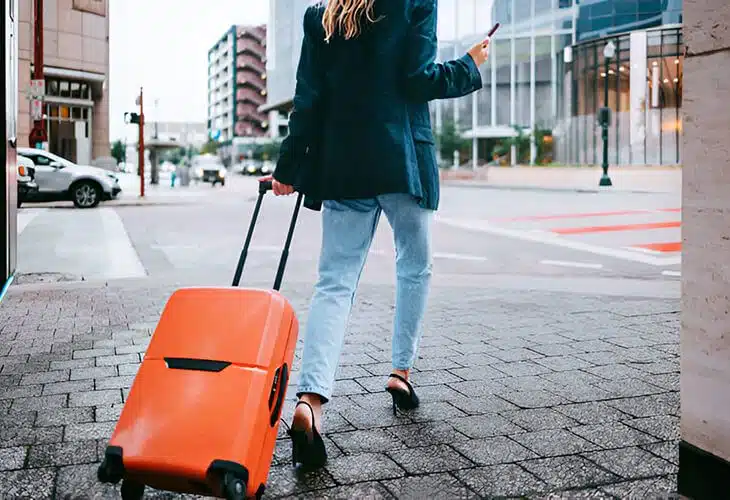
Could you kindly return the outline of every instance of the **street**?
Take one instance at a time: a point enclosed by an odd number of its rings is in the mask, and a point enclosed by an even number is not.
[[[485,285],[492,279],[503,281],[522,276],[533,277],[537,287],[547,277],[555,287],[554,277],[576,282],[598,279],[603,282],[626,281],[629,295],[631,287],[677,292],[680,259],[677,250],[681,247],[679,193],[638,193],[612,192],[592,193],[504,190],[445,186],[433,233],[434,256],[437,282]],[[121,206],[112,214],[114,203],[107,204],[98,212],[28,208],[21,211],[21,227],[30,235],[20,241],[20,273],[40,273],[52,268],[69,270],[70,276],[83,274],[72,265],[74,258],[86,268],[87,275],[108,278],[146,276],[221,284],[228,281],[242,243],[256,196],[256,180],[250,177],[232,176],[224,189],[202,185],[179,191],[178,204],[155,206]],[[266,197],[252,249],[251,262],[255,278],[264,278],[268,265],[275,267],[295,198]],[[294,239],[289,280],[311,283],[315,275],[319,244],[319,214],[304,209]],[[367,264],[364,279],[391,282],[393,274],[393,245],[387,221],[383,218]],[[54,257],[34,243],[50,231],[63,231],[65,236],[56,238],[65,249]],[[122,223],[140,262],[124,250],[124,242],[94,239],[93,234],[121,234],[113,228]],[[105,246],[109,261],[88,262],[103,257],[104,251],[90,251],[89,245]],[[159,187],[171,200],[178,193]]]
[[[413,378],[424,405],[412,415],[393,418],[383,387],[389,368],[395,259],[389,226],[383,217],[362,278],[333,398],[324,421],[330,462],[325,471],[297,478],[289,465],[290,448],[282,427],[265,498],[478,498],[482,497],[581,498],[667,497],[676,487],[679,398],[679,348],[680,193],[589,192],[444,186],[433,229],[434,281],[424,337]],[[114,497],[113,488],[96,483],[95,470],[165,300],[177,286],[229,286],[256,197],[256,179],[232,175],[224,188],[201,185],[182,190],[159,187],[145,204],[129,197],[101,205],[98,210],[78,211],[58,205],[25,207],[20,211],[19,276],[0,309],[0,490],[10,498]],[[242,282],[245,286],[270,287],[295,198],[266,196]],[[317,265],[320,214],[304,209],[297,227],[282,292],[293,301],[303,326]],[[295,371],[283,417],[293,411]]]

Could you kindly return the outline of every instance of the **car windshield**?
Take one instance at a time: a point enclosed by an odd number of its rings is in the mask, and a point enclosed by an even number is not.
[[[203,167],[203,168],[208,167],[218,167],[222,166],[221,161],[216,157],[199,157],[196,161],[196,166]]]

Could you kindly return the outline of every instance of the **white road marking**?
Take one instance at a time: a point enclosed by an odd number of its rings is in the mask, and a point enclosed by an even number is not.
[[[662,252],[660,252],[655,250],[639,247],[624,247],[624,249],[631,251],[641,252],[650,255],[662,255]]]
[[[602,269],[604,265],[595,263],[587,263],[567,261],[543,260],[539,263],[546,265],[551,265],[565,267],[569,267],[591,269]]]
[[[17,224],[17,232],[19,236],[27,226],[38,216],[42,213],[48,210],[47,208],[33,208],[29,209],[21,209],[18,211]]]
[[[662,275],[666,276],[677,277],[681,277],[681,271],[674,271],[666,270],[662,272]]]
[[[604,247],[585,243],[565,238],[559,238],[549,237],[528,231],[514,230],[493,226],[483,221],[452,219],[436,215],[436,220],[442,223],[468,230],[476,231],[556,246],[605,256],[657,266],[675,265],[681,263],[681,256],[677,256],[661,258],[630,251],[614,248]]]
[[[111,208],[105,207],[97,209],[101,220],[104,234],[99,236],[99,240],[103,242],[106,250],[109,264],[108,270],[104,273],[104,277],[110,279],[119,278],[142,277],[146,276],[146,271],[139,258],[133,246],[122,221],[117,212]]]
[[[487,257],[471,255],[464,254],[444,253],[437,252],[433,254],[433,258],[444,259],[458,260],[469,261],[486,261]]]

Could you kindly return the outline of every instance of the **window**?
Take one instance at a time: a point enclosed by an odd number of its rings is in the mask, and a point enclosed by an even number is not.
[[[30,159],[34,162],[35,165],[40,166],[49,166],[51,162],[52,161],[48,158],[44,156],[38,155],[22,155]]]

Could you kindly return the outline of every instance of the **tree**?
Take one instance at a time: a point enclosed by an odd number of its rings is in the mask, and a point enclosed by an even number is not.
[[[261,153],[264,160],[276,161],[278,159],[280,147],[280,142],[274,139],[270,141],[263,144]]]
[[[111,155],[117,162],[117,164],[121,163],[126,162],[126,148],[121,140],[117,140],[112,144],[111,151]]]
[[[218,144],[215,140],[209,139],[202,147],[200,151],[201,154],[216,154],[218,149]]]
[[[534,136],[536,151],[535,164],[541,164],[546,155],[545,146],[545,137],[553,135],[550,129],[537,128],[533,131],[526,133],[521,127],[513,126],[516,132],[515,136],[503,140],[493,151],[499,156],[505,156],[511,152],[511,147],[514,145],[516,149],[516,162],[519,164],[528,164],[530,160],[531,137]]]
[[[462,137],[458,131],[453,121],[444,121],[441,131],[437,132],[437,137],[441,154],[444,159],[448,162],[450,162],[455,150],[461,152],[467,148],[470,141]]]
[[[516,147],[516,163],[520,164],[529,163],[530,153],[530,135],[525,133],[521,127],[513,126],[516,133],[516,135],[512,137],[504,139],[493,151],[499,156],[504,156],[510,154],[512,145]]]
[[[175,165],[179,165],[183,158],[186,156],[187,152],[185,148],[181,147],[175,149],[169,150],[162,155],[162,160],[171,162]]]

